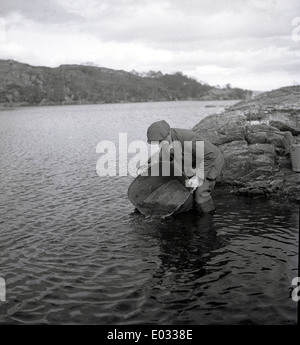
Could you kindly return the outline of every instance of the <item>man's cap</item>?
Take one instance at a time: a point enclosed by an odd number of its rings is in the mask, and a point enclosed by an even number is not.
[[[170,131],[170,127],[168,123],[164,120],[162,120],[160,121],[155,122],[148,128],[147,133],[148,141],[149,143],[152,141],[160,141],[166,138]]]

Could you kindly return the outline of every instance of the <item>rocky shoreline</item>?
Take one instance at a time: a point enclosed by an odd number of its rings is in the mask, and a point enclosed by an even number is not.
[[[222,173],[218,180],[219,184],[231,187],[231,192],[238,195],[243,195],[256,198],[260,197],[271,198],[288,202],[300,203],[300,172],[293,172],[290,151],[292,145],[300,141],[300,86],[292,86],[261,94],[251,100],[238,103],[221,113],[207,116],[192,129],[220,148],[224,155],[225,163]]]

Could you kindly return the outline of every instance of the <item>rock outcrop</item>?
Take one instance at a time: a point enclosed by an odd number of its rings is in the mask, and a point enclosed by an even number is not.
[[[219,182],[233,187],[232,191],[237,194],[255,197],[261,196],[283,198],[296,202],[300,202],[300,173],[292,171],[290,152],[291,145],[296,143],[300,138],[300,86],[287,87],[264,93],[248,101],[238,103],[221,114],[207,116],[192,129],[219,147],[224,154],[225,164]]]

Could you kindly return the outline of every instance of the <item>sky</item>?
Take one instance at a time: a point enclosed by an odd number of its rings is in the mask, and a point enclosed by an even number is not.
[[[62,64],[89,64],[109,68],[128,71],[146,72],[151,70],[166,73],[174,73],[179,71],[202,82],[223,87],[228,83],[235,87],[260,91],[266,91],[285,86],[300,85],[300,0],[294,0],[61,0],[0,0],[0,59],[10,59],[36,66],[56,67]]]

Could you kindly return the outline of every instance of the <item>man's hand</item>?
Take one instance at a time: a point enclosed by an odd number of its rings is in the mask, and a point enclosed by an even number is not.
[[[198,177],[195,174],[193,177],[186,181],[186,187],[189,187],[195,189],[198,187],[199,187],[203,184],[203,180]]]
[[[147,165],[144,165],[138,168],[137,173],[137,175],[145,175],[146,172],[148,172],[148,170],[150,166],[150,164],[145,164]],[[148,175],[148,174],[146,175],[147,177]]]
[[[152,159],[152,156],[149,164],[149,167],[151,167],[159,163],[159,157],[153,157]]]

